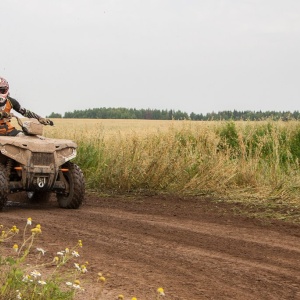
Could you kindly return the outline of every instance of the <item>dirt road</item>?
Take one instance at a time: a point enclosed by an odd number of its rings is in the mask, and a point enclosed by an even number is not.
[[[8,207],[0,214],[1,224],[23,226],[28,217],[41,224],[43,231],[37,245],[46,249],[48,257],[55,256],[56,252],[76,243],[78,239],[82,239],[84,247],[81,252],[82,259],[89,261],[87,278],[91,279],[100,271],[107,279],[102,299],[116,299],[118,294],[123,294],[125,300],[134,296],[138,299],[155,299],[157,287],[163,287],[166,295],[165,299],[179,300],[218,299],[269,299],[300,299],[300,226],[276,221],[262,221],[234,215],[230,205],[202,199],[181,199],[156,197],[134,198],[123,197],[111,198],[100,198],[88,193],[85,204],[78,210],[60,210],[54,201],[43,207],[36,205],[15,204]],[[92,298],[89,291],[82,299]]]

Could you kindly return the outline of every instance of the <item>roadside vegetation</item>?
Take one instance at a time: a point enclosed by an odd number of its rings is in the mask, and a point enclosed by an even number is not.
[[[0,300],[11,300],[16,299],[31,300],[59,300],[84,299],[96,300],[103,299],[106,279],[102,273],[91,274],[88,280],[87,276],[89,269],[89,263],[81,257],[82,240],[78,240],[73,247],[66,247],[54,253],[50,253],[47,248],[36,247],[37,244],[41,244],[39,238],[42,233],[42,226],[39,224],[33,225],[33,220],[29,217],[23,229],[19,229],[15,224],[11,228],[7,228],[2,224],[0,224],[1,231],[0,238]],[[165,296],[163,288],[159,287],[156,292],[153,292],[154,299],[160,299]],[[125,297],[121,293],[113,299],[122,300],[128,299],[137,300],[136,297]]]
[[[76,249],[82,247],[82,242],[78,241],[77,245],[71,249],[67,248],[58,252],[49,259],[45,249],[39,247],[35,248],[34,245],[42,231],[41,225],[32,226],[32,221],[29,217],[23,230],[21,230],[15,225],[10,228],[6,228],[3,224],[0,225],[2,232],[0,238],[0,299],[6,300],[13,299],[73,299],[75,294],[84,290],[80,285],[79,277],[83,272],[79,264],[67,271],[63,268],[66,266],[70,267],[69,260],[80,256]]]
[[[58,120],[56,128],[47,128],[47,135],[53,137],[74,139],[79,145],[76,161],[85,173],[87,189],[100,193],[115,194],[131,193],[164,194],[175,194],[185,196],[196,196],[203,195],[217,198],[268,206],[275,208],[279,205],[289,211],[288,215],[294,216],[299,207],[300,177],[299,161],[300,157],[300,123],[296,121],[283,122],[270,120],[257,122],[245,121],[236,122],[232,121],[199,122],[187,121],[170,121],[96,120],[68,120],[63,119]]]

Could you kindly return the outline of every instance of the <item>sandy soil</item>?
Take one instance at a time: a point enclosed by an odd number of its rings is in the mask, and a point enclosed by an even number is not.
[[[134,295],[138,299],[156,299],[156,288],[163,287],[166,295],[165,299],[179,300],[218,299],[269,299],[300,299],[300,225],[268,220],[263,221],[235,215],[231,205],[199,198],[183,199],[172,197],[128,197],[102,198],[87,193],[85,204],[78,210],[59,209],[54,200],[45,206],[11,203],[0,215],[0,223],[9,226],[15,225],[23,227],[28,217],[41,224],[43,232],[36,244],[47,250],[46,254],[51,258],[60,250],[73,245],[81,238],[83,245],[80,259],[89,261],[86,285],[87,293],[78,298],[85,299],[92,299],[92,283],[97,273],[101,271],[107,279],[101,299],[116,299],[118,294],[123,294],[125,299],[131,299]]]

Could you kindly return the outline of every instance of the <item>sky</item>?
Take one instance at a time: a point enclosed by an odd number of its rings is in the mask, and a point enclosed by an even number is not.
[[[0,76],[6,78],[10,85],[10,95],[18,100],[22,106],[41,115],[70,112],[101,107],[120,107],[142,109],[170,109],[199,114],[226,110],[279,111],[289,111],[300,110],[300,0],[106,0],[1,0],[0,19],[1,44],[0,51]]]

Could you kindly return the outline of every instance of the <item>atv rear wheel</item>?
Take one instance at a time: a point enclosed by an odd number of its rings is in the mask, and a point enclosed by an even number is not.
[[[61,208],[76,209],[80,207],[84,199],[85,190],[85,186],[84,177],[82,172],[80,168],[75,164],[71,162],[68,162],[61,167],[69,170],[66,172],[62,172],[62,175],[67,182],[69,186],[69,192],[66,194],[58,194],[57,192],[57,197],[58,203]]]
[[[1,163],[0,166],[0,209],[1,211],[6,204],[9,191],[8,184],[8,180],[6,174],[6,169]]]

